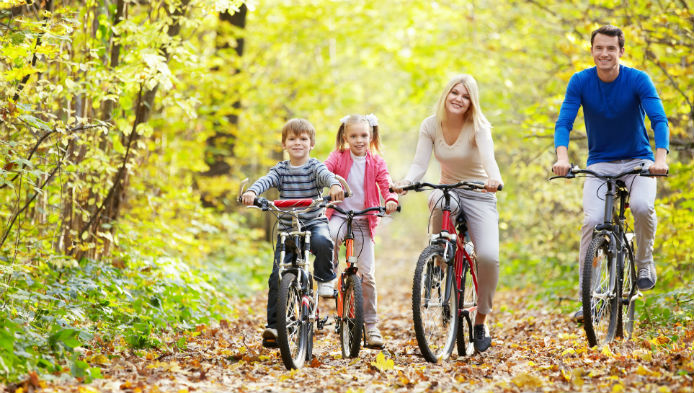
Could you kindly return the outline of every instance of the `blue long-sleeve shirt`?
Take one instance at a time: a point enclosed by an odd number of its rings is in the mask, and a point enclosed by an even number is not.
[[[569,138],[579,107],[583,108],[589,151],[587,164],[627,159],[654,159],[645,122],[645,114],[649,117],[653,129],[656,148],[669,149],[669,134],[668,123],[662,103],[650,78],[645,72],[621,65],[618,77],[613,82],[603,82],[598,78],[596,66],[576,73],[571,77],[555,128],[555,149],[559,146],[568,147]]]

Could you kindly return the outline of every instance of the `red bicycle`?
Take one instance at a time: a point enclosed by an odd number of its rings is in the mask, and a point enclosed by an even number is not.
[[[471,355],[475,349],[471,347],[473,336],[473,324],[477,309],[477,270],[473,245],[470,241],[464,214],[459,214],[454,223],[451,219],[451,194],[453,189],[477,190],[485,188],[483,183],[463,181],[453,184],[416,183],[402,188],[403,191],[413,190],[417,192],[438,189],[443,192],[442,225],[440,233],[432,235],[429,244],[421,253],[415,268],[412,295],[413,320],[418,345],[426,360],[434,363],[448,358],[457,344],[459,356]]]

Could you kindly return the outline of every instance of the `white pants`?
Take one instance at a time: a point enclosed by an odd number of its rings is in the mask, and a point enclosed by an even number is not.
[[[492,193],[455,189],[451,196],[451,217],[454,221],[461,211],[465,214],[469,235],[475,249],[477,268],[478,292],[478,312],[485,315],[491,313],[493,306],[493,299],[499,277],[499,241],[498,218],[496,196]],[[432,212],[431,233],[439,233],[441,229],[443,198],[443,191],[435,190],[429,195],[429,207]]]
[[[369,224],[367,219],[354,219],[352,223],[352,229],[354,236],[353,249],[353,253],[357,258],[357,263],[358,273],[361,278],[364,316],[364,321],[368,329],[376,325],[378,321],[377,308],[377,295],[375,275],[374,248],[374,242],[369,233]],[[346,218],[334,214],[330,219],[329,224],[329,229],[331,237],[335,244],[334,250],[335,256],[333,260],[335,271],[340,260],[344,260],[344,254],[341,259],[337,257],[345,252],[341,249],[347,229]]]
[[[634,218],[634,230],[636,242],[636,249],[635,262],[638,267],[646,266],[653,261],[653,248],[657,224],[657,219],[654,204],[657,187],[656,178],[637,175],[627,175],[622,178],[630,192],[629,201],[630,209]],[[583,201],[584,217],[579,256],[579,282],[582,277],[582,269],[588,248],[592,239],[594,227],[604,222],[604,213],[606,186],[604,180],[589,176],[585,180],[583,191]],[[632,169],[637,166],[643,164],[647,167],[653,164],[651,160],[637,159],[615,161],[592,164],[586,168],[600,174],[607,174],[614,175]],[[615,207],[618,208],[618,201],[615,201]]]

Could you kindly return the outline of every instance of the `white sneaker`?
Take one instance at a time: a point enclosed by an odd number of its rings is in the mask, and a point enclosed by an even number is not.
[[[334,288],[335,280],[331,280],[333,281],[323,282],[318,282],[318,296],[323,297],[330,298],[335,297],[335,290]]]
[[[367,330],[366,335],[367,346],[373,348],[382,348],[384,345],[384,341],[380,332],[377,327],[372,327]]]
[[[637,287],[642,291],[646,291],[651,289],[655,286],[657,279],[657,275],[655,270],[655,266],[654,262],[650,262],[639,268],[638,270]]]

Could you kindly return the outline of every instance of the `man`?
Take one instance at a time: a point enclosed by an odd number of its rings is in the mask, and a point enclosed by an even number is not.
[[[647,73],[620,64],[619,59],[624,53],[624,36],[622,31],[615,26],[607,25],[591,32],[591,54],[595,63],[594,67],[575,73],[570,80],[555,128],[555,147],[558,161],[553,165],[553,172],[557,175],[566,175],[570,167],[568,156],[569,135],[579,107],[583,108],[589,151],[587,164],[589,169],[599,173],[617,174],[641,164],[648,166],[651,174],[666,174],[668,170],[667,157],[669,146],[669,135],[668,122],[660,99]],[[657,222],[654,206],[656,191],[656,178],[631,175],[626,182],[630,192],[630,206],[634,219],[634,227],[637,249],[636,262],[638,269],[637,285],[640,290],[651,290],[655,285],[657,278],[652,254]],[[605,188],[599,179],[588,177],[585,182],[583,192],[584,217],[579,257],[581,263],[584,259],[591,240],[594,226],[603,223]],[[654,157],[643,116],[647,114],[653,129],[656,149]],[[582,321],[582,310],[573,315],[575,320]],[[579,262],[579,272],[582,266]]]

